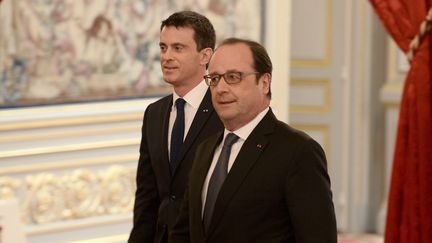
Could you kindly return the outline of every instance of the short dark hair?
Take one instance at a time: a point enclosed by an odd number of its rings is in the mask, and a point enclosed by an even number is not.
[[[198,13],[191,11],[181,11],[175,13],[171,15],[166,19],[162,21],[160,29],[161,31],[165,27],[173,26],[177,28],[182,27],[191,27],[194,31],[194,39],[197,45],[197,50],[200,51],[205,48],[211,48],[212,50],[215,48],[216,36],[214,28],[210,21],[204,16]]]
[[[222,42],[218,47],[218,48],[224,45],[230,45],[237,44],[241,43],[247,45],[250,49],[252,53],[253,59],[253,63],[255,71],[258,72],[257,77],[256,75],[257,81],[263,74],[268,73],[272,76],[272,72],[273,68],[271,60],[266,50],[262,45],[257,42],[251,40],[236,38],[229,38],[222,41]],[[267,96],[271,99],[271,90],[269,86],[269,92]]]

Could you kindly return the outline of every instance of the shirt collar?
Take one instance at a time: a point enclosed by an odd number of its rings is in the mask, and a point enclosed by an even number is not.
[[[261,112],[253,119],[248,123],[240,128],[234,131],[232,131],[232,133],[236,134],[238,137],[244,141],[245,141],[250,134],[267,113],[269,111],[269,107],[267,107]],[[224,129],[224,139],[228,133],[231,133],[231,131]]]
[[[201,81],[201,82],[186,94],[185,96],[181,97],[174,92],[173,93],[173,107],[175,107],[175,101],[179,98],[183,98],[186,102],[188,104],[194,108],[194,109],[198,109],[200,104],[206,93],[208,88],[207,84],[203,81]]]

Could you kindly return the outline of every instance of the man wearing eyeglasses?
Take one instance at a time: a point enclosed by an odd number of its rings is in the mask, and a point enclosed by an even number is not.
[[[210,62],[208,74],[205,79],[211,90],[213,103],[217,113],[224,124],[225,130],[206,139],[197,149],[181,213],[169,239],[170,243],[188,242],[195,243],[232,243],[236,242],[289,243],[309,242],[314,243],[336,243],[337,239],[335,215],[325,155],[320,145],[306,134],[278,121],[269,107],[271,95],[270,86],[272,79],[272,63],[265,49],[257,42],[232,38],[224,41],[216,50]]]

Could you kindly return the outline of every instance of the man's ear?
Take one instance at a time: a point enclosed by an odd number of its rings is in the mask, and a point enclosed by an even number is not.
[[[263,87],[263,92],[266,94],[268,94],[270,91],[271,82],[272,78],[271,74],[267,73],[264,73],[261,77],[261,79],[260,77]]]
[[[201,59],[201,65],[207,65],[210,61],[212,54],[213,56],[213,52],[212,48],[205,48],[200,51]]]

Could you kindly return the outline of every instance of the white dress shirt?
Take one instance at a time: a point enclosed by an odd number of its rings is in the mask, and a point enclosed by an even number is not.
[[[214,153],[212,162],[207,174],[203,187],[202,194],[202,216],[204,213],[204,208],[206,200],[208,185],[212,174],[215,168],[218,159],[222,149],[222,146],[228,133],[233,133],[239,137],[236,143],[232,144],[230,156],[228,162],[228,174],[233,165],[236,158],[239,152],[245,141],[254,129],[267,113],[269,110],[269,106],[261,112],[252,120],[248,123],[242,127],[234,131],[230,131],[226,129],[224,131],[224,136],[222,141],[216,148]]]
[[[195,115],[206,93],[208,88],[207,84],[202,80],[198,85],[191,90],[183,97],[181,97],[174,92],[173,93],[173,104],[171,109],[169,121],[168,140],[168,157],[170,154],[171,135],[177,113],[175,102],[178,98],[182,98],[186,101],[184,109],[185,109],[185,125],[184,136],[183,140],[185,139],[189,130]]]

